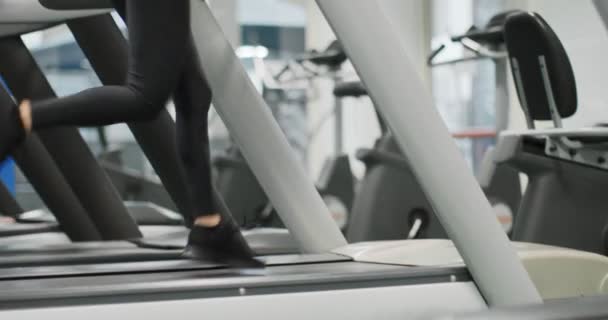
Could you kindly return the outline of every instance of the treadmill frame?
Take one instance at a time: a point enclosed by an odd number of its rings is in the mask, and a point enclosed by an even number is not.
[[[429,95],[413,68],[397,32],[384,12],[378,0],[316,0],[341,41],[370,93],[372,99],[387,119],[414,172],[438,213],[441,222],[461,254],[471,273],[479,290],[490,305],[509,305],[541,302],[540,298],[500,225],[493,215],[492,210],[433,106]],[[313,184],[299,164],[262,98],[255,89],[206,3],[201,0],[191,0],[192,26],[196,45],[214,96],[215,107],[236,140],[261,184],[296,240],[305,252],[323,252],[343,246],[346,242],[315,189]],[[425,142],[418,139],[418,132],[428,132],[436,148],[428,148]],[[418,299],[414,290],[410,294],[415,303],[429,303],[434,297]],[[272,155],[274,161],[267,162],[268,155]],[[364,25],[360,21],[374,21]]]
[[[341,42],[380,112],[385,115],[388,123],[422,187],[435,209],[444,228],[457,247],[484,297],[491,306],[542,303],[540,296],[495,216],[490,205],[466,164],[434,106],[430,95],[417,75],[399,35],[383,10],[379,0],[317,0],[318,4]],[[337,248],[345,242],[310,180],[299,165],[265,103],[255,89],[206,3],[200,0],[191,0],[191,24],[198,53],[213,92],[215,106],[262,186],[277,209],[283,221],[306,252]],[[424,131],[434,144],[433,149],[418,137]],[[274,162],[267,161],[267,155],[272,155]],[[371,20],[375,23],[360,23]]]

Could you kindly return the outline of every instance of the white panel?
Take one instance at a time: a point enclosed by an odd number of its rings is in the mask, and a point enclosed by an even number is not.
[[[441,314],[484,310],[486,306],[473,283],[445,283],[443,284],[403,286],[299,293],[190,300],[121,304],[8,311],[0,312],[1,319],[39,320],[42,314],[45,319],[80,320],[136,319],[155,320],[180,319],[180,320],[223,319],[269,320],[356,319],[409,319],[430,317]]]

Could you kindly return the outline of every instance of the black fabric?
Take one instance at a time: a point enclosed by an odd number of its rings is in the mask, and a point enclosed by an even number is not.
[[[546,92],[544,87],[539,60],[539,56],[545,56],[550,80],[558,111],[562,117],[569,117],[577,111],[577,95],[574,72],[567,54],[558,37],[542,17],[537,14],[525,12],[515,14],[509,15],[505,27],[505,40],[512,67],[514,58],[518,61],[523,84],[523,89],[531,117],[535,120],[551,120],[551,116]],[[520,101],[524,98],[520,96]]]
[[[212,97],[210,89],[203,75],[190,31],[189,0],[115,0],[114,4],[119,12],[126,13],[130,44],[129,69],[124,86],[107,86],[91,89],[63,98],[32,102],[33,124],[35,129],[61,125],[84,126],[100,126],[126,122],[148,121],[155,118],[172,95],[176,106],[177,119],[178,149],[186,171],[195,209],[195,217],[218,212],[212,194],[207,117]]]
[[[313,53],[307,60],[315,64],[320,65],[324,65],[331,68],[338,68],[342,64],[348,59],[346,53],[343,48],[341,44],[338,40],[334,40],[323,52],[319,53]]]
[[[356,97],[365,96],[368,94],[366,89],[363,84],[359,81],[354,81],[352,82],[344,82],[336,84],[333,92],[334,96],[342,98],[343,97]]]
[[[11,97],[2,85],[0,83],[0,162],[4,161],[7,156],[14,151],[14,150],[25,138],[25,133],[18,109]]]

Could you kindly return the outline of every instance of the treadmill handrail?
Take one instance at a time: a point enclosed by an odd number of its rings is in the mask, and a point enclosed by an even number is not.
[[[31,23],[50,23],[74,19],[107,13],[111,11],[110,9],[80,10],[69,10],[63,11],[51,10],[43,6],[39,0],[0,0],[0,24]]]
[[[412,166],[412,170],[432,204],[443,227],[454,242],[488,304],[492,306],[541,303],[542,299],[498,221],[489,203],[433,105],[433,99],[416,71],[399,33],[388,18],[380,0],[355,1],[343,0],[316,0],[332,28],[344,47],[374,102],[384,116],[399,145]],[[433,147],[429,148],[427,141],[421,141],[420,132],[425,132],[433,142]],[[363,25],[361,21],[374,21]]]
[[[53,10],[80,10],[103,9],[113,9],[113,5],[111,0],[89,0],[85,1],[79,0],[38,0],[45,8]]]

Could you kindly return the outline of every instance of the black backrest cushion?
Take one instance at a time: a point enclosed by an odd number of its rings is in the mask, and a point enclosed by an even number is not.
[[[344,49],[340,42],[337,40],[333,40],[330,44],[325,50],[316,56],[308,60],[313,63],[319,65],[324,65],[332,68],[336,68],[345,62],[348,58]]]
[[[574,73],[568,56],[561,42],[555,33],[541,16],[535,13],[523,12],[509,15],[505,24],[505,40],[512,67],[514,58],[518,61],[523,84],[523,89],[531,116],[535,120],[551,120],[551,116],[546,92],[544,87],[539,60],[539,56],[545,57],[550,80],[558,111],[562,117],[569,117],[577,111],[577,94]],[[519,97],[521,102],[523,97]]]

